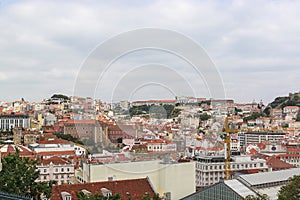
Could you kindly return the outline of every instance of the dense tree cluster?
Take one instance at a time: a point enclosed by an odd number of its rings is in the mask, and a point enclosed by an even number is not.
[[[18,149],[16,149],[17,153],[8,155],[2,158],[2,170],[0,173],[0,191],[8,193],[13,194],[24,196],[32,197],[35,199],[39,199],[41,194],[45,195],[49,199],[51,194],[52,189],[52,185],[56,183],[55,181],[45,182],[34,182],[39,178],[40,174],[36,167],[39,161],[27,158],[20,157]]]
[[[286,185],[281,187],[278,194],[278,200],[299,200],[300,198],[300,176],[295,176],[291,178],[289,184]]]
[[[67,140],[75,143],[83,145],[83,142],[78,138],[74,138],[72,135],[68,134],[64,134],[56,133],[55,135],[59,138]]]
[[[254,112],[253,114],[247,117],[246,117],[242,119],[246,122],[250,120],[255,120],[260,117],[262,116],[262,114],[257,112]]]
[[[69,97],[65,95],[61,94],[55,94],[53,95],[52,95],[51,99],[56,98],[60,99],[69,100]]]
[[[169,104],[166,104],[162,105],[147,105],[133,106],[129,109],[129,113],[132,118],[132,116],[141,115],[152,115],[149,117],[160,118],[170,118],[177,117],[180,112],[180,109],[176,109],[174,105]]]

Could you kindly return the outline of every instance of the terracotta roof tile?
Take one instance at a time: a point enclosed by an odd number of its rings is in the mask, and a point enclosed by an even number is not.
[[[42,144],[72,144],[72,142],[70,142],[70,141],[59,138],[52,138],[50,139],[42,140],[37,143]]]
[[[40,156],[49,156],[54,155],[52,156],[57,155],[75,155],[75,151],[73,150],[68,150],[64,151],[54,151],[40,152],[36,153]]]
[[[55,165],[59,165],[68,164],[69,162],[65,159],[57,156],[53,156],[53,157],[46,159],[44,159],[40,162],[44,165],[47,165],[51,163],[51,162]]]
[[[151,186],[150,182],[147,178],[143,178],[141,179],[120,180],[112,181],[99,182],[79,184],[74,184],[56,185],[52,187],[52,194],[50,199],[53,200],[61,200],[61,192],[67,192],[72,195],[72,199],[77,200],[76,193],[76,191],[79,192],[84,189],[94,194],[98,193],[102,195],[101,190],[101,188],[105,188],[111,191],[113,195],[118,193],[121,195],[121,199],[123,200],[127,200],[130,194],[131,199],[134,200],[139,200],[147,193],[151,196],[153,196],[155,192]]]
[[[294,168],[294,166],[279,159],[274,156],[272,156],[268,158],[266,162],[267,165],[272,167],[272,169],[273,171],[287,169]]]

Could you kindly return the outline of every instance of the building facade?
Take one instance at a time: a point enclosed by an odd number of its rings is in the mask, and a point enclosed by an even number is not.
[[[249,144],[255,144],[260,143],[264,141],[271,141],[275,142],[280,141],[286,137],[286,135],[285,133],[269,132],[247,132],[243,133],[239,133],[238,135],[240,143],[241,146],[244,147],[248,145]]]
[[[83,167],[82,170],[78,170],[76,174],[76,178],[81,182],[95,182],[111,180],[121,180],[141,178],[145,177],[149,177],[149,179],[152,184],[155,191],[161,195],[159,196],[169,197],[166,199],[179,199],[185,196],[194,192],[196,188],[195,183],[195,162],[186,162],[180,163],[168,162],[164,162],[161,160],[154,160],[150,161],[146,161],[128,162],[117,163],[99,164],[83,163]]]
[[[196,187],[201,188],[209,186],[219,182],[225,177],[225,161],[224,156],[210,156],[205,155],[201,156],[195,156],[196,164]],[[238,172],[243,173],[248,173],[252,171],[255,172],[261,172],[268,171],[268,167],[264,159],[253,159],[249,156],[233,156],[230,166],[232,176],[233,175]]]
[[[15,127],[19,127],[30,128],[30,119],[28,115],[22,114],[11,114],[9,115],[0,115],[0,129],[6,131],[13,129]]]
[[[37,168],[40,172],[40,176],[37,181],[39,182],[43,181],[47,181],[54,180],[59,184],[69,183],[70,178],[75,176],[74,175],[74,164],[71,163],[67,161],[67,160],[57,156],[53,156],[53,157],[47,159],[41,160],[41,164],[37,165]]]

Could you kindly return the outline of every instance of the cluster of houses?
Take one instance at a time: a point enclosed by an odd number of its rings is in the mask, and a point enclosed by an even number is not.
[[[126,101],[110,104],[98,100],[73,96],[65,98],[50,98],[37,103],[23,101],[7,102],[0,102],[0,147],[1,157],[18,151],[21,156],[40,160],[37,169],[41,172],[38,181],[56,180],[57,184],[53,189],[52,199],[77,199],[74,190],[86,194],[98,192],[105,196],[118,193],[123,195],[123,198],[139,199],[145,195],[153,196],[156,192],[165,199],[192,199],[196,196],[205,195],[206,188],[219,184],[225,177],[225,149],[222,137],[225,118],[230,115],[230,123],[235,131],[231,136],[231,154],[230,173],[232,179],[245,175],[285,170],[297,169],[300,165],[300,142],[299,138],[300,124],[297,120],[299,113],[299,106],[286,106],[281,109],[271,109],[268,116],[263,114],[264,104],[260,103],[237,104],[232,100],[218,100],[188,97],[178,97],[174,100],[158,100],[138,101],[130,103]],[[180,111],[179,115],[173,118],[151,118],[140,115],[127,118],[114,112],[114,108],[128,110],[131,106],[152,105],[161,106],[166,104],[171,105]],[[234,182],[224,182],[222,187],[229,187]],[[234,184],[244,184],[240,181]],[[144,189],[139,188],[144,183]]]

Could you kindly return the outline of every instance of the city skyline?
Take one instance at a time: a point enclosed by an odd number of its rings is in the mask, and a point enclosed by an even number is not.
[[[255,99],[257,103],[262,99],[264,103],[268,103],[278,96],[286,96],[289,92],[299,92],[299,73],[300,37],[300,25],[297,21],[299,15],[297,11],[300,3],[293,1],[257,1],[253,2],[231,1],[227,4],[220,1],[187,2],[175,1],[171,3],[162,1],[146,2],[134,1],[126,4],[121,2],[90,1],[87,3],[74,1],[60,2],[58,7],[57,2],[19,1],[0,1],[0,24],[4,26],[0,32],[1,71],[0,76],[1,101],[10,101],[24,99],[30,101],[40,101],[56,93],[72,95],[75,82],[84,61],[97,46],[110,38],[121,33],[145,27],[151,27],[176,31],[192,39],[203,47],[218,70],[223,80],[226,98],[233,99],[237,102],[251,102]],[[174,67],[181,76],[190,77],[192,87],[202,87],[204,81],[195,79],[185,66],[170,55],[147,51],[133,54],[126,59],[120,60],[110,72],[113,81],[118,80],[117,75],[122,76],[122,66],[137,66],[152,63],[157,63]],[[123,100],[160,99],[174,99],[174,95],[160,85],[153,85],[141,91],[130,99],[124,98]],[[177,93],[178,96],[185,95],[210,98],[209,93],[204,89],[194,95],[187,93]],[[100,91],[94,97],[109,101],[108,93]],[[178,80],[173,77],[164,76],[171,85],[177,86]],[[109,80],[104,87],[110,89],[110,84]],[[121,95],[115,100],[122,100]],[[142,72],[133,77],[140,76]]]

